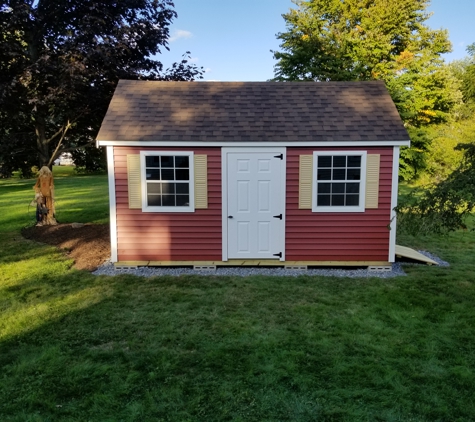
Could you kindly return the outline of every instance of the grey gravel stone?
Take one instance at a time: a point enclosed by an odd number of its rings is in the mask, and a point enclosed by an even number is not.
[[[287,270],[283,268],[243,267],[221,267],[214,271],[201,271],[183,267],[139,267],[136,269],[115,269],[114,265],[110,263],[106,263],[93,272],[94,275],[107,275],[111,276],[123,274],[129,274],[138,276],[149,277],[166,275],[173,276],[178,276],[186,274],[197,275],[238,276],[245,277],[255,275],[278,276],[283,276],[288,277],[304,275],[313,276],[355,277],[373,277],[388,278],[398,276],[404,276],[405,274],[399,263],[393,264],[392,271],[369,271],[365,268],[357,269],[325,268],[302,270]]]

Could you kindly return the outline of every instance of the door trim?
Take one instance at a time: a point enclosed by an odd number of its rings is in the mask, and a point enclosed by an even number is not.
[[[282,246],[282,257],[278,260],[285,261],[285,241],[286,219],[286,162],[286,147],[269,147],[265,148],[261,147],[255,147],[251,148],[247,147],[223,147],[221,150],[221,160],[222,198],[222,261],[228,261],[228,189],[227,166],[227,153],[275,153],[276,155],[283,154],[283,167],[280,175],[281,179],[282,194],[280,199],[282,210],[282,219],[284,228],[281,233],[281,237],[280,242]]]

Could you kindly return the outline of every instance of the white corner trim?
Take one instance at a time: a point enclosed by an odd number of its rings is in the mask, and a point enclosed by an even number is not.
[[[398,179],[399,163],[400,147],[395,146],[393,150],[393,159],[392,176],[391,199],[390,224],[389,222],[390,231],[389,246],[389,251],[388,262],[395,262],[396,236],[396,227],[397,229],[396,219],[397,213],[396,215],[395,207],[397,206],[398,194]]]
[[[108,178],[109,193],[110,215],[110,230],[111,252],[111,262],[116,263],[118,260],[118,249],[117,226],[117,214],[115,184],[115,177],[114,154],[114,146],[107,146],[107,156]]]
[[[154,141],[96,140],[97,146],[127,146],[150,147],[178,147],[196,148],[199,147],[259,147],[263,148],[282,147],[311,147],[309,148],[318,147],[330,148],[339,147],[371,147],[394,146],[410,146],[410,140],[400,141],[333,141],[329,142],[315,141],[304,141],[292,142],[284,141],[260,142],[220,141],[211,142],[209,141]]]

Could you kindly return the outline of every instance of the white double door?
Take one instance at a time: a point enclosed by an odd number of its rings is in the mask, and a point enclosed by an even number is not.
[[[285,259],[285,161],[285,148],[253,149],[245,149],[229,148],[223,150],[225,169],[225,180],[223,188],[225,192],[223,200],[223,231],[226,231],[227,237],[223,257],[231,259]]]

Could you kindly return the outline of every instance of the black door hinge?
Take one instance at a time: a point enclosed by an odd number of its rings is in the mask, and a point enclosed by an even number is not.
[[[282,214],[280,214],[278,215],[273,216],[273,218],[279,218],[281,221],[283,217]]]
[[[273,256],[278,256],[276,257],[282,258],[282,252],[280,252],[276,254],[273,254]]]
[[[279,159],[283,160],[283,154],[279,154],[281,155],[274,156],[274,158],[281,158]]]

